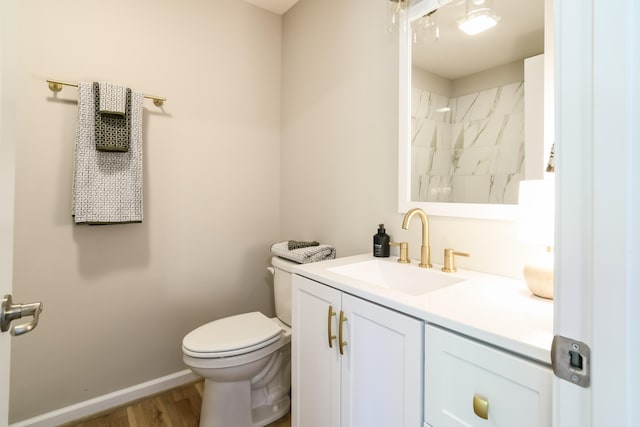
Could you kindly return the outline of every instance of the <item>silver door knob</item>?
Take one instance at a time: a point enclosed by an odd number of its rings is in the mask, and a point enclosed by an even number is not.
[[[28,304],[13,304],[12,297],[9,293],[3,297],[0,309],[0,331],[5,332],[10,331],[10,334],[16,336],[29,332],[37,326],[40,314],[43,308],[43,304],[40,302]],[[10,327],[10,323],[14,320],[20,319],[24,317],[33,317],[33,319],[29,322],[12,327]]]

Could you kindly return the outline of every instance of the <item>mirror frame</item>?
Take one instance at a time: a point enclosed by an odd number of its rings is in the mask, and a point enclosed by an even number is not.
[[[412,47],[411,38],[411,23],[415,20],[436,9],[452,1],[453,0],[424,0],[409,7],[406,25],[400,25],[399,32],[399,103],[398,140],[399,152],[398,159],[399,163],[398,174],[398,208],[400,213],[405,213],[412,208],[422,208],[428,215],[513,221],[517,220],[518,204],[498,204],[427,202],[411,201],[411,90],[412,80],[411,51]]]

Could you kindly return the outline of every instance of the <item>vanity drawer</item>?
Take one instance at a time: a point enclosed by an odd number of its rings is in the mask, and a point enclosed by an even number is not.
[[[520,427],[546,427],[551,425],[551,404],[552,370],[548,367],[480,343],[432,325],[426,325],[425,330],[425,421],[433,427],[465,426]]]

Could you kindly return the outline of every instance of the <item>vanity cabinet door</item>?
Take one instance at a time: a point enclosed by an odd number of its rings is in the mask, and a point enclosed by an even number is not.
[[[422,427],[423,409],[422,382],[423,378],[424,322],[300,276],[295,275],[293,280],[292,347],[292,427]]]
[[[294,274],[293,279],[292,326],[292,427],[338,427],[340,422],[340,355],[337,348],[337,318],[340,312],[341,296],[340,291]],[[329,336],[336,336],[331,341],[331,348],[329,344]],[[329,315],[329,309],[335,314]]]
[[[342,309],[346,317],[343,327],[344,354],[341,360],[342,420],[341,427],[413,427],[422,426],[423,410],[422,380],[423,350],[423,334],[424,322],[359,298],[343,293],[342,300]]]
[[[547,427],[551,425],[551,401],[552,371],[548,367],[480,343],[431,325],[426,325],[425,333],[425,421],[435,427],[463,426],[522,427]]]

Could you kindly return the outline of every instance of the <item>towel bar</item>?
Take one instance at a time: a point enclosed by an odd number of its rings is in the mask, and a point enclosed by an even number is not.
[[[78,87],[78,83],[74,83],[56,80],[45,80],[48,84],[49,89],[54,92],[59,92],[62,90],[62,86]],[[144,94],[144,98],[152,99],[155,106],[160,107],[163,105],[167,98],[150,95]]]

